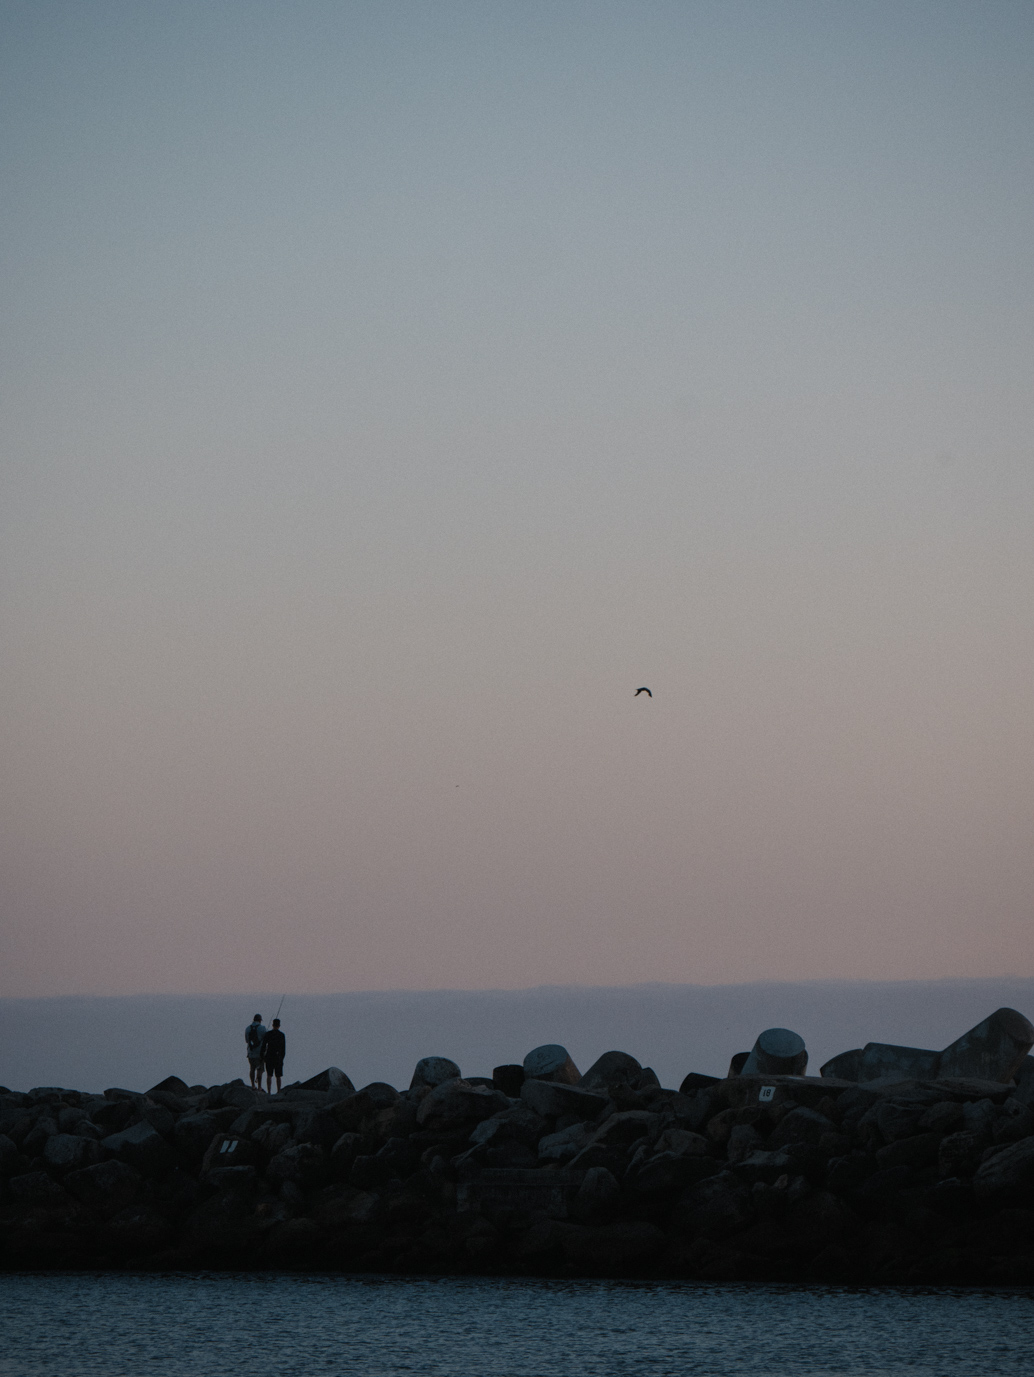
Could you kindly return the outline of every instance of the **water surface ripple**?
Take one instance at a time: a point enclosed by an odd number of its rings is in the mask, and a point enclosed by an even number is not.
[[[367,1377],[397,1374],[437,1377],[741,1377],[897,1377],[1003,1377],[1034,1372],[1034,1294],[1027,1290],[877,1289],[595,1281],[200,1273],[159,1275],[23,1274],[0,1276],[0,1374],[4,1377],[141,1377],[300,1377],[312,1373]]]

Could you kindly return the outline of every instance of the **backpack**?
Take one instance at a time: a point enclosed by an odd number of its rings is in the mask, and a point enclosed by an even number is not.
[[[248,1025],[246,1032],[246,1043],[249,1050],[256,1050],[260,1044],[262,1035],[259,1030],[259,1026],[253,1023]]]

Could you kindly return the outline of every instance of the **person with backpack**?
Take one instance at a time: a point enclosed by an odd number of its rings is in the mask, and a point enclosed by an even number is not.
[[[246,1026],[245,1035],[246,1048],[250,1074],[250,1082],[253,1089],[261,1090],[263,1064],[261,1046],[267,1031],[262,1022],[261,1015],[257,1013],[250,1024]]]
[[[275,1074],[278,1095],[281,1090],[281,1083],[286,1045],[285,1035],[280,1031],[280,1018],[274,1018],[271,1028],[262,1039],[261,1052],[267,1078],[267,1093],[271,1093],[272,1080]]]

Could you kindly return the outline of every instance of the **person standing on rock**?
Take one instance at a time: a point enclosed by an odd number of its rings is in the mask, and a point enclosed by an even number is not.
[[[267,1079],[267,1093],[271,1093],[272,1082],[275,1075],[277,1086],[277,1093],[280,1094],[286,1043],[285,1036],[280,1029],[280,1018],[274,1018],[271,1029],[265,1033],[261,1043],[261,1058],[265,1068]]]
[[[246,1026],[245,1034],[246,1048],[249,1065],[251,1088],[261,1090],[263,1067],[261,1048],[262,1041],[267,1031],[262,1021],[260,1014],[256,1014],[250,1024]]]

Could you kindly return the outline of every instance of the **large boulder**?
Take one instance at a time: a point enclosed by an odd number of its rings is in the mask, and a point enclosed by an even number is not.
[[[346,1090],[349,1094],[354,1093],[355,1088],[346,1073],[339,1068],[332,1066],[303,1082],[301,1088],[326,1092],[330,1090]]]
[[[769,1145],[772,1150],[793,1142],[817,1143],[824,1133],[835,1131],[835,1127],[831,1121],[817,1112],[804,1107],[797,1107],[785,1115],[770,1136]]]
[[[104,1156],[100,1144],[88,1138],[66,1133],[59,1133],[49,1137],[44,1147],[43,1157],[49,1167],[60,1174],[95,1164]]]
[[[134,1200],[141,1182],[140,1174],[123,1161],[110,1160],[69,1173],[63,1183],[71,1193],[85,1205],[92,1208],[112,1211],[124,1208]]]
[[[529,1109],[545,1118],[556,1118],[566,1115],[573,1115],[585,1119],[595,1118],[606,1106],[609,1098],[604,1094],[578,1088],[572,1084],[555,1083],[533,1078],[525,1081],[521,1091],[521,1100]]]
[[[786,1028],[770,1028],[760,1034],[740,1072],[742,1076],[757,1075],[781,1075],[804,1076],[807,1066],[808,1056],[804,1040],[796,1033]]]
[[[312,1187],[322,1183],[326,1174],[326,1155],[321,1147],[311,1144],[297,1144],[283,1150],[271,1159],[266,1170],[267,1179],[274,1184],[294,1183],[301,1187]]]
[[[1034,1138],[1029,1138],[1000,1149],[980,1165],[973,1178],[973,1190],[978,1201],[985,1202],[1009,1196],[1015,1197],[1018,1205],[1028,1206],[1034,1193]]]
[[[176,1125],[173,1140],[176,1148],[189,1163],[196,1164],[200,1161],[214,1136],[222,1130],[229,1127],[228,1119],[232,1123],[236,1116],[235,1108],[226,1109],[181,1116]]]
[[[610,1051],[602,1055],[577,1082],[580,1088],[592,1090],[609,1091],[611,1087],[618,1084],[633,1087],[637,1085],[643,1073],[643,1069],[638,1061],[630,1055],[620,1051]]]
[[[173,1075],[166,1078],[146,1092],[149,1098],[157,1092],[172,1094],[181,1098],[190,1094],[190,1087],[179,1078]]]
[[[358,1132],[365,1121],[374,1119],[379,1113],[396,1105],[399,1100],[399,1092],[392,1086],[386,1083],[376,1082],[367,1085],[351,1096],[335,1104],[330,1108],[342,1132]]]
[[[718,1237],[742,1227],[752,1220],[754,1212],[750,1193],[744,1184],[733,1175],[722,1173],[689,1188],[680,1198],[673,1212],[672,1219],[677,1228],[689,1234],[700,1234]]]
[[[259,1151],[253,1143],[234,1134],[217,1134],[205,1152],[201,1165],[200,1175],[204,1178],[210,1178],[212,1172],[218,1169],[226,1169],[244,1166],[254,1166],[258,1160]]]
[[[611,1114],[596,1131],[592,1140],[596,1145],[615,1146],[627,1146],[645,1136],[652,1139],[658,1135],[661,1117],[648,1111],[633,1110]]]
[[[417,1123],[422,1130],[452,1134],[467,1133],[478,1123],[510,1108],[510,1100],[499,1091],[487,1086],[474,1086],[461,1079],[454,1079],[437,1086],[422,1100],[417,1111]]]
[[[147,1177],[160,1176],[177,1164],[176,1154],[163,1137],[147,1121],[141,1121],[120,1132],[103,1139],[102,1147]]]
[[[524,1058],[523,1067],[526,1079],[574,1085],[580,1080],[580,1074],[566,1048],[557,1044],[546,1044],[534,1049]]]
[[[543,1136],[537,1144],[538,1157],[543,1161],[549,1161],[565,1164],[571,1161],[591,1142],[594,1135],[593,1127],[589,1123],[581,1122],[557,1132]]]
[[[44,1171],[36,1171],[9,1178],[8,1187],[12,1198],[18,1206],[36,1208],[53,1208],[67,1203],[68,1197],[63,1187]]]
[[[460,1079],[461,1075],[460,1067],[453,1061],[445,1057],[437,1056],[427,1056],[417,1062],[411,1081],[410,1090],[423,1085],[432,1089],[450,1080]]]
[[[548,1131],[547,1121],[520,1103],[481,1122],[471,1132],[469,1140],[474,1146],[491,1142],[516,1141],[533,1148]]]

